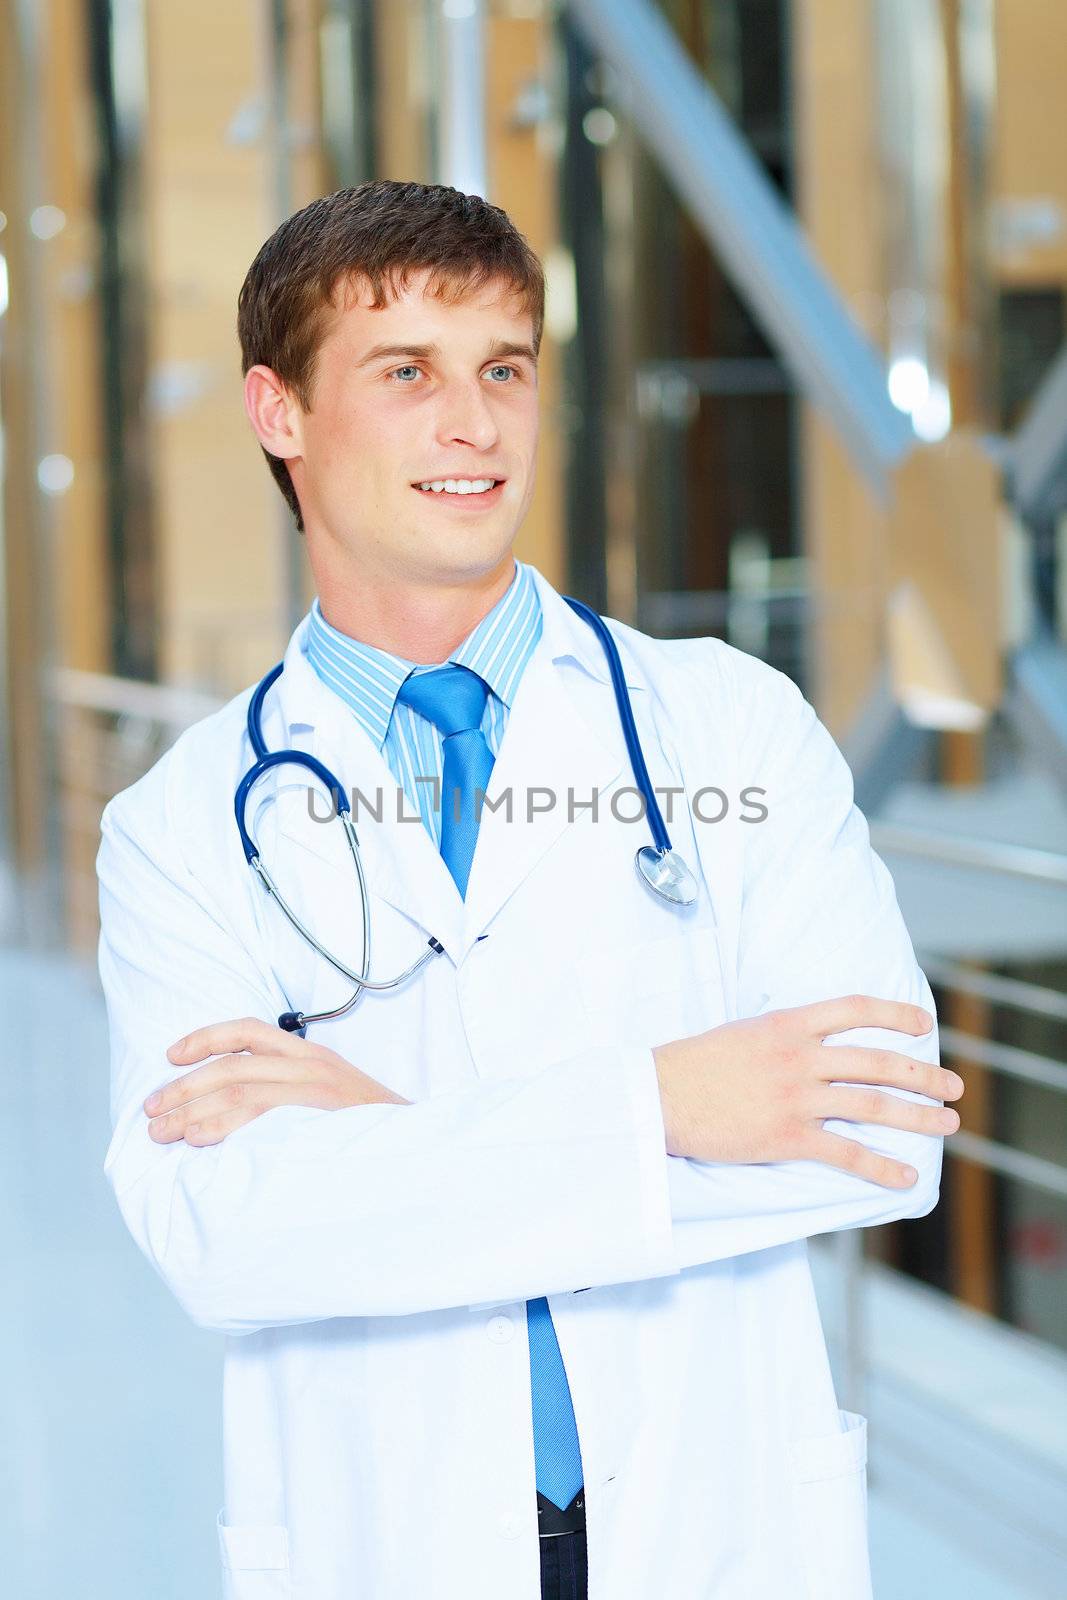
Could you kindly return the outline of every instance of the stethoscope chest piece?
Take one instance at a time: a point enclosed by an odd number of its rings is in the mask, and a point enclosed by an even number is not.
[[[304,1036],[308,1025],[340,1018],[356,1004],[365,989],[385,992],[396,988],[422,968],[432,955],[445,953],[442,944],[432,935],[421,957],[395,978],[373,981],[368,977],[371,955],[369,901],[358,838],[345,791],[336,776],[313,755],[293,748],[268,751],[262,730],[262,708],[266,694],[285,668],[283,659],[260,682],[251,695],[247,713],[248,736],[256,760],[240,781],[234,799],[235,816],[246,860],[297,934],[336,970],[356,985],[354,993],[342,1004],[330,1010],[310,1014],[291,1009],[278,1018],[278,1027]],[[335,811],[343,826],[357,877],[361,905],[363,941],[362,962],[358,971],[324,947],[284,898],[264,864],[244,819],[250,790],[266,772],[286,764],[296,764],[316,778],[334,798]],[[655,894],[672,905],[689,906],[698,899],[698,883],[681,857],[673,850],[642,752],[620,655],[610,630],[596,612],[571,596],[563,596],[567,604],[592,627],[602,641],[631,767],[644,799],[653,842],[636,851],[636,867]]]
[[[652,846],[644,846],[637,851],[635,858],[637,869],[653,891],[672,904],[687,905],[694,903],[698,895],[698,889],[695,879],[682,858],[673,849],[661,850]]]

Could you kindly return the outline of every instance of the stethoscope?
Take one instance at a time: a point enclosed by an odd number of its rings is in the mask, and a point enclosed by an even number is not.
[[[378,991],[392,990],[414,975],[434,955],[443,953],[444,946],[431,935],[427,949],[409,968],[391,980],[371,981],[368,976],[370,960],[369,903],[358,838],[346,794],[334,774],[313,755],[293,749],[268,752],[262,733],[262,709],[266,695],[283,671],[284,660],[271,669],[252,692],[247,713],[248,733],[256,760],[239,784],[235,797],[235,815],[246,859],[270,897],[274,899],[294,929],[320,956],[357,986],[350,999],[335,1009],[314,1014],[291,1011],[281,1014],[277,1024],[282,1030],[303,1035],[307,1025],[343,1016],[367,989]],[[313,773],[332,794],[355,866],[361,895],[363,934],[363,966],[358,973],[321,945],[288,904],[261,859],[257,847],[248,830],[245,819],[248,796],[254,784],[272,768],[293,763]],[[606,654],[619,715],[634,776],[645,801],[646,815],[654,842],[638,849],[634,860],[641,877],[658,896],[674,906],[691,905],[697,897],[697,883],[684,861],[672,847],[642,753],[619,654],[613,637],[598,613],[571,596],[562,596],[599,636]]]

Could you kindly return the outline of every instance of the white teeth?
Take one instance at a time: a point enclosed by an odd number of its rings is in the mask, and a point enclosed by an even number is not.
[[[495,480],[490,479],[472,480],[458,479],[425,481],[419,485],[420,490],[438,493],[443,492],[466,494],[485,492],[489,490],[494,486]]]

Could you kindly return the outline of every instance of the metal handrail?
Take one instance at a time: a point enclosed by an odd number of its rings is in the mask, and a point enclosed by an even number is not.
[[[1043,986],[982,971],[973,971],[937,956],[919,951],[919,963],[929,980],[942,986],[1031,1013],[1067,1021],[1067,995]]]
[[[951,865],[972,866],[1060,886],[1067,886],[1067,854],[1042,848],[981,839],[966,839],[898,824],[872,823],[870,827],[871,842],[879,852],[893,852],[941,861]]]
[[[870,830],[872,843],[879,852],[896,852],[957,865],[971,866],[1059,886],[1067,885],[1067,854],[997,841],[963,839],[896,824],[872,824]],[[939,1030],[939,1041],[957,1058],[970,1058],[993,1071],[1061,1093],[1067,1092],[1067,1065],[1046,1056],[945,1026]],[[1067,1195],[1067,1167],[962,1129],[945,1141],[949,1154],[1057,1195]],[[1067,997],[1047,989],[990,974],[971,972],[929,955],[921,960],[928,979],[989,999],[1055,1018],[1067,1019]]]
[[[1048,1057],[949,1027],[939,1030],[940,1041],[957,1056],[968,1056],[980,1064],[1005,1075],[1062,1093],[1067,1092],[1067,1065]]]
[[[112,715],[134,716],[157,722],[166,728],[181,730],[217,710],[225,703],[222,699],[199,691],[69,668],[58,668],[51,674],[51,687],[56,700],[69,707]]]
[[[968,1057],[996,1072],[1061,1093],[1067,1092],[1067,1065],[1041,1055],[948,1027],[940,1029],[939,1038],[956,1059]],[[1067,1195],[1067,1167],[1013,1148],[967,1130],[962,1129],[949,1136],[946,1147],[949,1152],[978,1165],[1060,1195]]]
[[[733,616],[761,608],[771,621],[785,618],[799,625],[817,610],[827,611],[830,607],[821,605],[810,589],[800,586],[789,586],[773,590],[746,592],[736,590],[668,591],[645,590],[638,598],[639,618],[646,628],[657,631],[678,627],[720,627],[728,624]]]
[[[949,1153],[985,1168],[1061,1196],[1067,1196],[1067,1167],[1013,1148],[965,1130],[960,1130],[950,1136],[944,1147]]]

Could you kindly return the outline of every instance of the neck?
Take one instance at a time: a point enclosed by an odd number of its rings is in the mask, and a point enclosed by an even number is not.
[[[320,609],[326,622],[343,634],[422,666],[443,663],[509,589],[517,569],[510,551],[493,571],[453,582],[442,580],[422,582],[375,579],[364,574],[320,579],[318,586]]]

